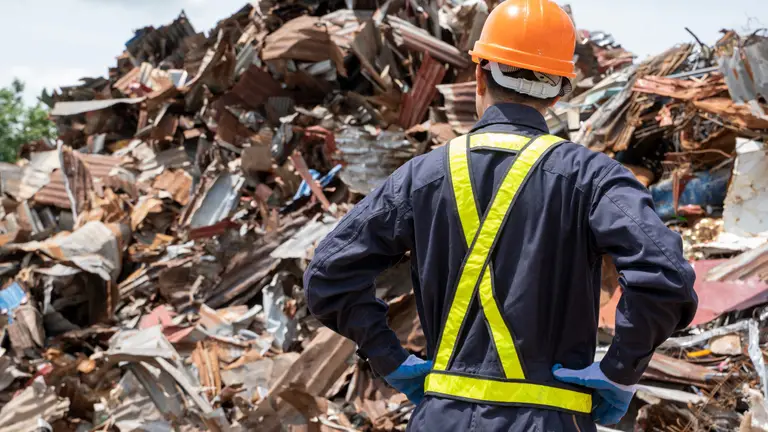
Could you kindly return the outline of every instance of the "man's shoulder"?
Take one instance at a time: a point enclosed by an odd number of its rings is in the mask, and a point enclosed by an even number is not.
[[[590,188],[599,183],[600,180],[618,165],[621,164],[602,153],[591,150],[579,144],[569,141],[565,141],[555,148],[544,164],[543,169],[547,171],[564,177],[573,180],[580,188]]]
[[[425,154],[416,157],[408,161],[403,168],[407,171],[407,174],[410,178],[410,187],[412,191],[418,190],[427,185],[444,178],[446,170],[446,149],[444,145]]]

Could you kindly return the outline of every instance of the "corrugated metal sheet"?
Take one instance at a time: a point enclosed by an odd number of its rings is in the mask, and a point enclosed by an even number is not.
[[[64,176],[61,170],[57,168],[50,176],[50,181],[36,193],[34,195],[35,202],[45,205],[51,205],[60,208],[69,209],[71,206],[67,193]],[[106,183],[109,176],[113,169],[120,166],[122,159],[119,157],[103,155],[85,154],[78,153],[78,157],[85,163],[89,172],[94,179],[99,179]]]
[[[422,29],[404,20],[394,16],[388,15],[386,20],[394,30],[395,40],[398,45],[404,45],[413,50],[421,52],[428,53],[435,58],[446,62],[458,68],[466,68],[471,64],[467,54],[463,53],[457,48],[434,37]]]
[[[388,176],[409,159],[413,157],[415,150],[411,142],[406,139],[404,133],[384,131],[374,137],[362,128],[348,127],[335,136],[336,147],[341,151],[344,162],[344,167],[339,176],[351,189],[367,194],[384,182]]]
[[[465,83],[440,85],[436,86],[437,90],[442,94],[445,100],[445,112],[450,124],[457,133],[462,134],[468,133],[477,121],[476,106],[475,107],[476,84],[474,81]]]
[[[756,117],[768,119],[768,115],[758,101],[759,95],[766,96],[768,92],[768,71],[765,66],[768,61],[768,40],[764,39],[745,48],[741,47],[735,47],[732,53],[723,56],[718,59],[720,70],[723,74],[731,96],[732,100],[738,103],[747,105],[752,113]]]
[[[42,188],[49,183],[50,177],[47,173],[39,171],[29,166],[23,168],[10,163],[0,162],[0,188],[2,192],[8,194],[17,200],[21,201],[29,199]]]
[[[84,271],[98,275],[105,280],[115,282],[122,268],[121,247],[130,237],[130,227],[122,224],[106,224],[96,221],[91,221],[71,233],[63,233],[41,242],[36,241],[14,245],[13,249],[22,250],[28,252],[41,252],[56,260],[70,262]]]
[[[142,160],[139,166],[139,170],[146,171],[160,167],[173,168],[182,168],[192,163],[189,155],[183,146],[176,147],[166,150],[144,160]]]
[[[407,129],[421,122],[425,115],[433,98],[434,98],[437,92],[436,86],[440,83],[445,75],[446,71],[445,65],[433,59],[429,54],[425,54],[424,59],[418,72],[415,79],[412,92],[403,94],[401,104],[401,110],[398,123],[403,127]]]
[[[68,116],[80,114],[88,112],[96,111],[111,107],[118,104],[135,104],[143,101],[147,98],[141,97],[137,98],[128,98],[114,99],[83,101],[79,101],[57,102],[49,114],[52,116]]]
[[[286,23],[266,38],[261,54],[261,58],[266,61],[276,59],[291,59],[310,62],[316,62],[331,59],[331,43],[330,36],[318,17],[301,16]]]
[[[292,258],[307,259],[308,255],[307,253],[310,247],[314,246],[328,234],[338,223],[338,219],[325,215],[322,219],[310,221],[291,237],[269,254],[273,258],[288,259]]]
[[[7,403],[0,412],[0,430],[9,431],[30,431],[39,430],[39,419],[49,422],[62,418],[68,413],[70,404],[68,398],[59,398],[55,387],[46,385],[44,377],[40,376],[21,392]]]
[[[331,38],[337,46],[343,50],[348,51],[351,49],[351,45],[363,22],[371,19],[374,11],[344,9],[340,9],[322,17],[322,21],[327,25]]]
[[[266,102],[269,97],[282,95],[284,91],[281,86],[268,72],[264,71],[253,65],[241,75],[239,80],[235,85],[230,92],[225,95],[220,99],[220,103],[226,106],[234,104],[241,103],[250,108],[256,109]]]
[[[237,204],[240,196],[240,189],[245,180],[242,176],[235,174],[223,173],[216,178],[211,186],[206,192],[200,204],[191,217],[190,227],[194,229],[209,226],[221,221],[227,217]]]

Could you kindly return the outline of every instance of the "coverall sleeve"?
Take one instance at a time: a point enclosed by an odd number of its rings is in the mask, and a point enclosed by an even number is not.
[[[378,188],[361,201],[342,219],[337,227],[319,244],[314,257],[304,275],[304,284],[309,310],[315,317],[332,330],[354,341],[377,373],[384,376],[394,371],[409,355],[402,347],[396,335],[387,324],[388,305],[376,297],[374,282],[379,274],[399,261],[412,245],[412,211],[408,193],[410,181],[410,172],[407,164],[399,169]]]
[[[667,228],[657,215],[649,192],[630,172],[618,163],[614,162],[599,182],[594,194],[589,220],[589,225],[600,253],[610,253],[620,275],[619,280],[623,293],[616,311],[615,333],[613,342],[601,363],[601,369],[609,379],[620,384],[631,385],[637,383],[645,370],[655,349],[669,337],[673,331],[685,328],[692,321],[697,308],[698,300],[693,288],[696,274],[682,254],[682,238]]]

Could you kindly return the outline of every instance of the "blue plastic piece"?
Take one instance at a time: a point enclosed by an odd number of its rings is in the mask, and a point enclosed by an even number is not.
[[[26,294],[20,284],[14,282],[13,284],[2,290],[0,290],[0,311],[6,313],[8,316],[8,322],[13,323],[13,311],[20,306],[26,297]]]
[[[319,180],[321,186],[324,187],[328,185],[338,173],[341,169],[342,165],[338,164],[333,168],[324,176],[320,179],[320,173],[313,169],[309,170],[311,175],[314,180]],[[307,197],[311,195],[311,190],[309,185],[303,180],[292,200],[296,200],[302,197]]]
[[[706,212],[708,208],[722,208],[724,202],[731,173],[731,169],[728,167],[714,172],[704,171],[694,173],[694,178],[689,180],[680,196],[678,206],[693,205],[700,205]],[[676,216],[673,204],[673,181],[669,179],[653,185],[649,188],[656,207],[656,212],[662,220],[674,219]]]

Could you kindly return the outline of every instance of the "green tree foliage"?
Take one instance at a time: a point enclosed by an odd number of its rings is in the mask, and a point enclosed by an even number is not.
[[[9,87],[0,88],[0,161],[13,162],[17,159],[19,148],[26,143],[46,138],[56,138],[56,126],[48,119],[47,112],[39,103],[33,107],[25,106],[22,99],[24,84],[16,78]]]

